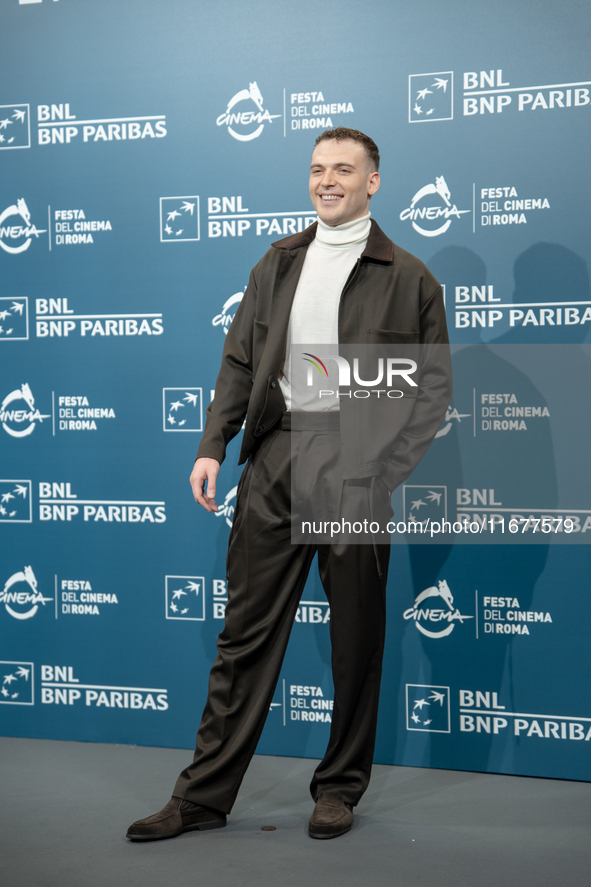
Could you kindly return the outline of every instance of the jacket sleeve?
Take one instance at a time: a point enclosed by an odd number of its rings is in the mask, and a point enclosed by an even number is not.
[[[257,294],[256,267],[251,273],[248,286],[227,333],[223,351],[221,365],[216,381],[214,398],[206,410],[206,424],[196,458],[207,457],[215,459],[221,464],[225,457],[227,445],[241,430],[247,410],[253,382],[253,339],[255,311]]]
[[[420,376],[420,388],[410,421],[398,437],[388,457],[382,479],[391,492],[406,480],[426,453],[441,425],[452,396],[452,371],[444,303],[441,287],[438,287],[420,312],[421,342],[418,347],[421,371]]]

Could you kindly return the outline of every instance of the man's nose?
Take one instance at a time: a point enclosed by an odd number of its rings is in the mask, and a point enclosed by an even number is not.
[[[336,179],[333,172],[330,170],[325,170],[323,175],[321,184],[325,187],[333,187],[336,183]]]

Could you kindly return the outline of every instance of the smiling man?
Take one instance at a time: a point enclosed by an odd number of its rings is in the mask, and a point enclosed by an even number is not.
[[[333,227],[368,216],[371,197],[377,192],[380,186],[379,163],[379,155],[376,144],[366,136],[358,141],[350,139],[340,140],[329,138],[330,130],[321,135],[317,141],[312,157],[309,188],[312,202],[319,217],[324,224]]]
[[[389,552],[388,544],[294,544],[291,533],[292,503],[291,477],[298,472],[298,448],[303,438],[330,441],[325,461],[316,464],[318,484],[333,470],[333,454],[340,451],[340,413],[338,396],[301,405],[291,381],[291,347],[302,343],[332,347],[379,344],[446,344],[448,340],[441,287],[420,261],[394,244],[370,217],[370,200],[380,187],[378,148],[371,138],[355,130],[339,128],[320,134],[312,156],[309,192],[319,220],[306,230],[274,243],[251,273],[249,285],[227,335],[214,398],[207,410],[207,422],[191,478],[195,500],[209,512],[219,510],[215,500],[216,479],[229,441],[245,426],[239,463],[249,460],[240,480],[228,555],[228,604],[192,763],[179,775],[171,800],[159,813],[130,825],[127,837],[140,842],[171,837],[186,831],[223,827],[265,723],[303,588],[315,554],[330,608],[334,705],[328,749],[312,777],[311,792],[315,805],[308,827],[310,837],[327,840],[347,833],[353,825],[353,812],[369,783],[374,748],[385,629],[385,599]],[[383,507],[389,508],[390,492],[408,476],[427,449],[444,416],[452,392],[446,367],[422,373],[421,386],[411,409],[412,420],[391,439],[381,438],[379,456],[359,455],[345,482],[358,491],[377,490]]]

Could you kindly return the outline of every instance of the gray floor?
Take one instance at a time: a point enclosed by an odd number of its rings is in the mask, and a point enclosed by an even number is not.
[[[249,770],[227,828],[205,833],[191,832],[171,840],[137,845],[123,838],[129,822],[158,811],[170,797],[170,787],[189,754],[179,750],[6,738],[0,738],[0,792],[3,798],[0,825],[0,876],[3,887],[182,887],[199,883],[214,887],[263,887],[287,884],[308,887],[340,885],[424,887],[518,887],[562,887],[565,883],[589,883],[591,862],[591,784],[446,771],[376,766],[369,791],[358,808],[354,828],[348,835],[328,842],[308,839],[305,828],[311,809],[307,786],[315,761],[257,756]],[[276,825],[276,832],[260,831],[263,825]]]

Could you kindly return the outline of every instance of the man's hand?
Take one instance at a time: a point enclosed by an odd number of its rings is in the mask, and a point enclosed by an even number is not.
[[[196,502],[203,506],[209,512],[213,511],[218,512],[218,507],[215,501],[216,487],[216,481],[220,467],[220,463],[216,460],[212,458],[199,458],[196,461],[190,477],[190,481]],[[207,493],[205,493],[204,486],[207,479]]]

